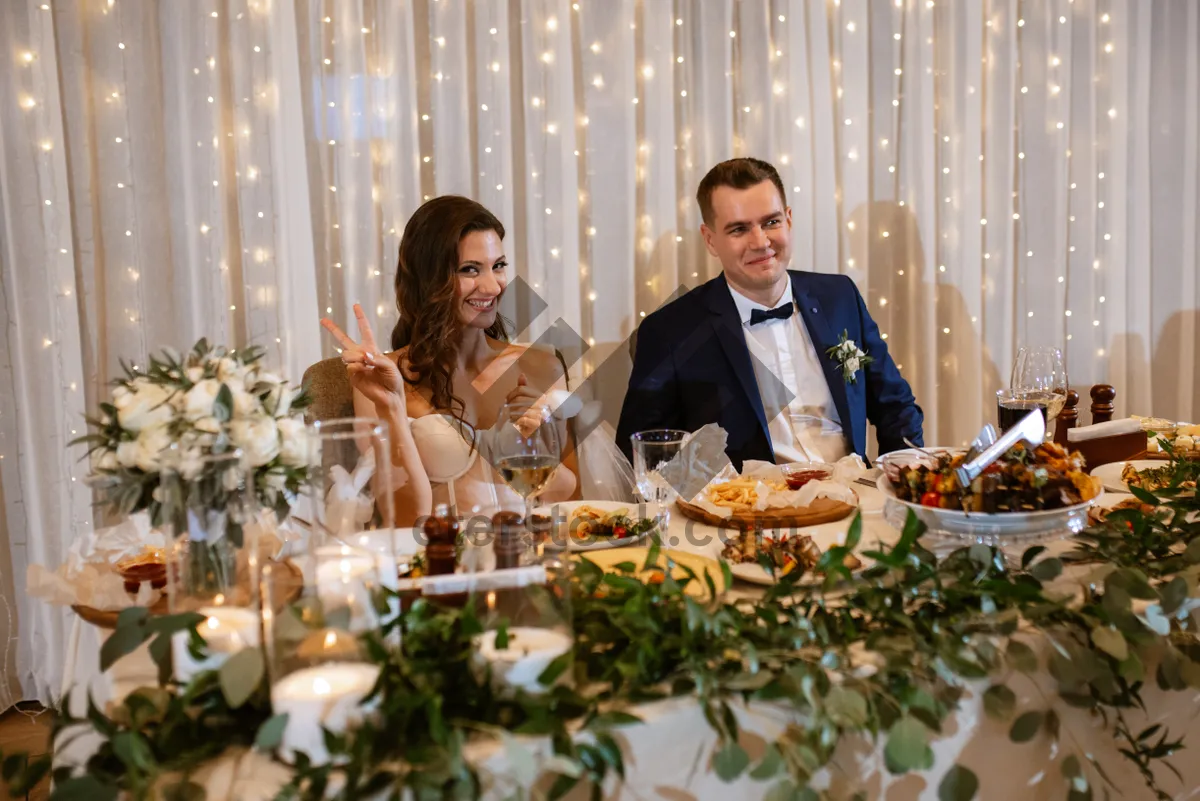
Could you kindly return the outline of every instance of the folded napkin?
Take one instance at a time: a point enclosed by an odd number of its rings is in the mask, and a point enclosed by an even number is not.
[[[1080,442],[1095,439],[1128,434],[1142,431],[1141,423],[1134,419],[1123,419],[1070,429],[1068,431],[1068,442]]]

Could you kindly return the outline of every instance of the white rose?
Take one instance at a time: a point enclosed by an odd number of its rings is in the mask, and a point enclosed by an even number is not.
[[[236,419],[230,424],[230,437],[234,444],[243,451],[251,466],[259,467],[268,463],[278,455],[280,450],[279,435],[275,420],[268,417]]]
[[[135,392],[126,394],[116,401],[118,412],[118,419],[122,427],[129,431],[136,432],[162,426],[173,418],[175,411],[169,403],[171,392],[164,387],[146,382],[142,382]]]
[[[293,401],[298,391],[290,388],[285,384],[277,384],[273,388],[267,398],[265,404],[268,409],[273,409],[273,415],[277,418],[283,418],[287,416],[290,410]]]
[[[209,434],[219,434],[221,430],[221,423],[215,417],[210,416],[197,419],[192,426],[197,430]]]
[[[194,479],[199,475],[203,468],[202,452],[197,448],[193,447],[185,449],[181,452],[178,467],[178,473],[185,480],[190,481]]]
[[[270,371],[257,371],[255,374],[255,381],[269,384],[273,386],[277,386],[284,383],[282,377],[275,373]]]
[[[136,442],[136,466],[148,473],[158,471],[161,466],[161,452],[171,444],[170,434],[165,426],[143,429]]]
[[[277,424],[282,442],[280,454],[282,463],[294,467],[302,467],[311,464],[312,438],[303,421],[297,418],[285,418],[279,420]]]
[[[189,381],[193,383],[199,382],[203,379],[204,373],[204,369],[198,366],[194,366],[187,369],[186,373]]]
[[[116,451],[106,449],[93,455],[93,465],[95,470],[110,471],[118,470],[119,464]]]
[[[120,442],[116,451],[116,459],[120,465],[129,468],[136,466],[138,450],[138,442],[134,440]]]
[[[853,356],[846,360],[845,365],[846,369],[855,374],[860,368],[860,361],[857,356]]]
[[[184,415],[188,420],[195,421],[207,417],[211,417],[213,413],[214,402],[220,391],[221,384],[213,379],[205,379],[195,384],[184,396]]]
[[[217,377],[223,382],[228,383],[232,379],[238,379],[239,383],[243,380],[244,370],[237,362],[230,358],[224,357],[219,360],[217,367]]]
[[[249,417],[259,411],[260,407],[260,403],[259,399],[242,388],[234,389],[231,387],[233,394],[233,408],[232,412],[235,417]]]

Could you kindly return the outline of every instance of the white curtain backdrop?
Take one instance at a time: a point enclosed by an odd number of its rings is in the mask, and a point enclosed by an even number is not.
[[[346,323],[355,300],[376,311],[381,332],[395,321],[391,285],[400,231],[422,199],[453,191],[477,198],[504,220],[515,269],[549,305],[520,338],[537,339],[560,318],[589,344],[569,352],[577,376],[618,363],[600,390],[614,416],[624,389],[618,357],[642,314],[719,272],[699,240],[694,188],[712,163],[737,155],[759,155],[781,168],[794,212],[795,269],[847,273],[857,281],[926,413],[926,442],[962,442],[995,413],[991,393],[1006,380],[1016,346],[1027,343],[1064,345],[1076,388],[1104,380],[1118,387],[1117,412],[1200,418],[1198,206],[1200,202],[1200,3],[1185,0],[481,0],[4,0],[0,8],[0,489],[1,590],[17,614],[6,632],[9,699],[57,694],[71,613],[27,601],[22,590],[27,563],[59,564],[70,541],[96,524],[79,451],[67,448],[122,359],[140,362],[161,346],[187,347],[200,336],[235,345],[262,343],[290,378],[333,350],[316,325],[322,313]]]

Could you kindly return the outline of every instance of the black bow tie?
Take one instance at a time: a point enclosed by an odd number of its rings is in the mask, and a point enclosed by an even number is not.
[[[791,317],[794,312],[794,301],[767,311],[756,309],[751,310],[750,323],[751,326],[773,319],[785,320]]]

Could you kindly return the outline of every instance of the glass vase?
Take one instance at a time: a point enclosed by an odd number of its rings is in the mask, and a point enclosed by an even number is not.
[[[189,635],[184,631],[172,636],[172,647],[175,679],[185,683],[202,671],[216,669],[236,651],[261,646],[259,587],[258,520],[259,509],[254,492],[252,472],[238,449],[207,456],[190,455],[175,444],[165,454],[158,491],[167,542],[166,555],[168,608],[171,613],[196,612],[205,617],[196,630],[206,644],[202,652],[189,647]]]

